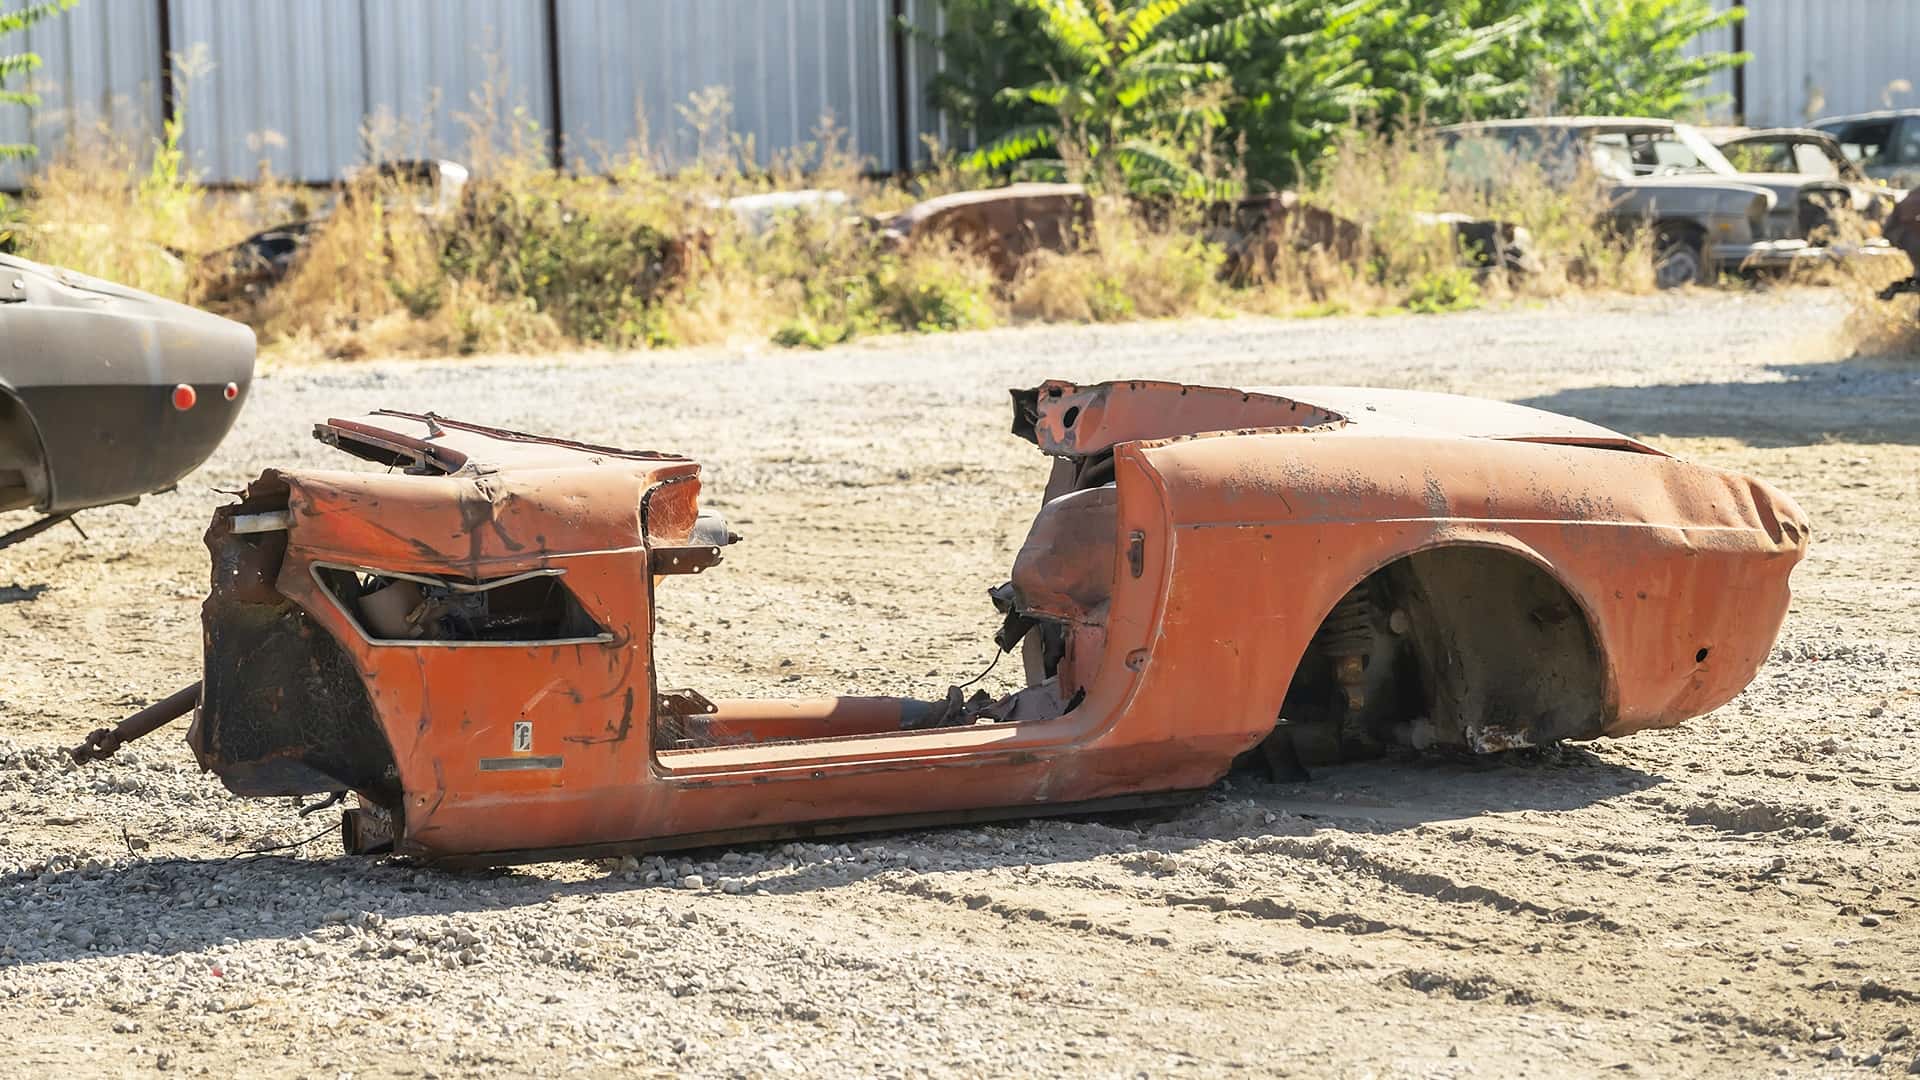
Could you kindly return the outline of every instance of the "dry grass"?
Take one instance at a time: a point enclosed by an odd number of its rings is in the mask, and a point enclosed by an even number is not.
[[[1847,261],[1831,269],[1823,276],[1847,295],[1851,310],[1843,331],[1845,348],[1854,355],[1907,361],[1920,360],[1920,296],[1909,294],[1883,301],[1877,296],[1883,288],[1907,276],[1913,268],[1903,257]]]
[[[1881,301],[1879,294],[1890,285],[1909,276],[1915,269],[1911,261],[1897,250],[1880,256],[1811,263],[1776,275],[1772,280],[1786,286],[1833,288],[1847,299],[1850,313],[1840,332],[1840,347],[1851,355],[1894,360],[1920,360],[1920,296],[1908,294]],[[1836,252],[1857,248],[1882,235],[1881,225],[1858,215],[1846,214],[1836,220],[1826,238]]]
[[[1104,198],[1095,201],[1093,236],[1083,238],[1077,251],[1066,254],[1041,252],[1006,289],[1004,303],[1011,317],[1047,321],[1103,322],[1225,313],[1234,307],[1232,290],[1219,279],[1225,256],[1220,246],[1205,239],[1198,223],[1177,213],[1164,222],[1149,222],[1123,200]]]
[[[1534,164],[1510,158],[1490,163],[1500,180],[1493,184],[1449,170],[1447,156],[1435,138],[1415,133],[1388,139],[1355,131],[1339,141],[1333,156],[1304,193],[1307,201],[1363,226],[1370,258],[1348,265],[1318,267],[1316,292],[1321,303],[1332,297],[1357,309],[1397,304],[1431,310],[1472,305],[1482,297],[1552,297],[1577,288],[1642,293],[1653,289],[1651,240],[1647,234],[1623,235],[1604,224],[1609,207],[1603,186],[1589,175],[1556,184]],[[1522,274],[1493,270],[1462,277],[1462,254],[1452,232],[1433,221],[1435,211],[1503,222],[1526,229],[1542,262],[1537,272]]]
[[[635,347],[761,340],[815,347],[875,333],[953,330],[1021,320],[1107,321],[1245,312],[1304,314],[1391,309],[1442,311],[1581,288],[1649,289],[1651,260],[1644,241],[1624,241],[1598,224],[1603,206],[1515,170],[1496,195],[1455,181],[1431,141],[1355,135],[1344,141],[1305,199],[1360,224],[1365,242],[1356,253],[1282,247],[1260,274],[1231,280],[1221,227],[1194,206],[1145,212],[1125,198],[1099,197],[1090,233],[1073,253],[1040,253],[1007,282],[973,253],[924,242],[902,253],[877,242],[870,220],[932,195],[979,186],[983,179],[947,164],[904,183],[867,178],[835,129],[755,170],[752,144],[728,133],[725,98],[707,95],[681,110],[700,152],[671,174],[638,141],[560,174],[547,166],[544,138],[481,100],[468,121],[473,179],[457,209],[424,209],[433,199],[416,186],[370,176],[325,193],[270,181],[246,193],[210,193],[195,182],[169,144],[144,155],[104,138],[47,164],[24,202],[25,254],[193,303],[211,298],[205,254],[287,219],[326,215],[287,277],[262,297],[227,310],[255,326],[266,349],[288,355],[337,357]],[[1548,258],[1543,273],[1524,276],[1464,267],[1451,230],[1433,223],[1432,211],[1453,211],[1525,225]],[[848,199],[750,221],[726,207],[732,197],[807,189],[843,191]],[[386,121],[381,142],[417,158],[413,140]]]

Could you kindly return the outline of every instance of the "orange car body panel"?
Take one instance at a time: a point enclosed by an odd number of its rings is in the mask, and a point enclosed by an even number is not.
[[[1417,551],[1460,545],[1502,549],[1545,569],[1579,604],[1603,661],[1607,736],[1676,724],[1731,700],[1767,658],[1788,607],[1788,574],[1807,548],[1806,519],[1788,498],[1755,480],[1670,458],[1613,432],[1535,410],[1458,398],[1346,390],[1257,393],[1134,381],[1084,388],[1053,382],[1026,393],[1029,437],[1061,458],[1111,452],[1116,498],[1111,597],[1097,620],[1073,633],[1059,677],[1077,696],[1063,714],[1046,720],[907,728],[897,698],[719,702],[703,721],[718,744],[685,749],[660,744],[651,636],[661,553],[685,545],[694,522],[698,465],[675,455],[635,455],[396,415],[323,425],[322,436],[396,447],[446,475],[332,471],[269,472],[257,489],[286,492],[286,548],[272,586],[343,647],[367,692],[397,772],[397,850],[433,857],[593,848],[764,827],[986,808],[1030,809],[1209,786],[1270,731],[1299,659],[1340,598],[1375,570]],[[567,642],[397,642],[372,640],[319,581],[327,566],[482,580],[553,569],[604,634]],[[242,506],[220,512],[208,542],[222,541]]]

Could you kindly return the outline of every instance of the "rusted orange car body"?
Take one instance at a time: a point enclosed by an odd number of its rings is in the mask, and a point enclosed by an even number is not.
[[[1729,701],[1765,661],[1789,604],[1788,574],[1807,549],[1808,524],[1791,500],[1757,480],[1677,460],[1614,432],[1533,409],[1442,395],[1335,388],[1256,392],[1134,380],[1083,387],[1053,381],[1014,395],[1015,430],[1054,460],[1042,507],[1004,585],[991,591],[1003,619],[997,643],[1024,656],[1028,687],[1004,698],[739,700],[658,686],[652,649],[654,597],[679,575],[715,566],[733,536],[699,511],[699,465],[684,456],[614,450],[395,412],[319,425],[316,435],[387,470],[269,471],[213,519],[203,692],[189,739],[202,764],[242,795],[354,791],[347,846],[474,862],[607,854],[850,828],[1106,807],[1206,789],[1238,759],[1310,763],[1408,745],[1488,751],[1670,726]]]

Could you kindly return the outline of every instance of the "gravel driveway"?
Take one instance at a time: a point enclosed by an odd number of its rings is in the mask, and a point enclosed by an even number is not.
[[[1920,369],[1836,361],[1837,301],[1819,293],[1672,295],[1440,317],[1214,321],[916,337],[808,353],[753,351],[279,368],[262,378],[234,436],[179,492],[82,516],[87,538],[63,529],[0,556],[0,1075],[242,1074],[369,1077],[579,1073],[1452,1076],[1895,1075],[1920,1070],[1920,797]],[[1182,812],[759,847],[622,864],[553,864],[464,876],[338,855],[331,835],[273,855],[243,852],[320,833],[332,817],[227,796],[169,729],[86,771],[69,767],[57,748],[196,679],[208,511],[265,465],[340,463],[307,435],[312,420],[390,405],[620,445],[694,451],[707,463],[706,497],[748,538],[717,572],[672,581],[659,629],[663,682],[709,693],[937,692],[984,667],[996,619],[983,590],[1002,579],[1038,499],[1045,462],[1007,432],[1006,387],[1124,376],[1245,384],[1367,383],[1476,393],[1571,412],[1780,484],[1813,515],[1816,539],[1776,656],[1738,701],[1681,729],[1503,760],[1426,759],[1321,769],[1307,786],[1234,781]]]

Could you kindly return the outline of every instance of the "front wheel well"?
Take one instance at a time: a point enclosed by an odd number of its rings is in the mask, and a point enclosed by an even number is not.
[[[1416,552],[1379,568],[1348,592],[1324,619],[1296,668],[1277,726],[1307,762],[1366,756],[1394,746],[1451,747],[1484,752],[1600,735],[1610,711],[1607,664],[1586,610],[1551,573],[1527,557],[1495,546],[1453,545]]]

